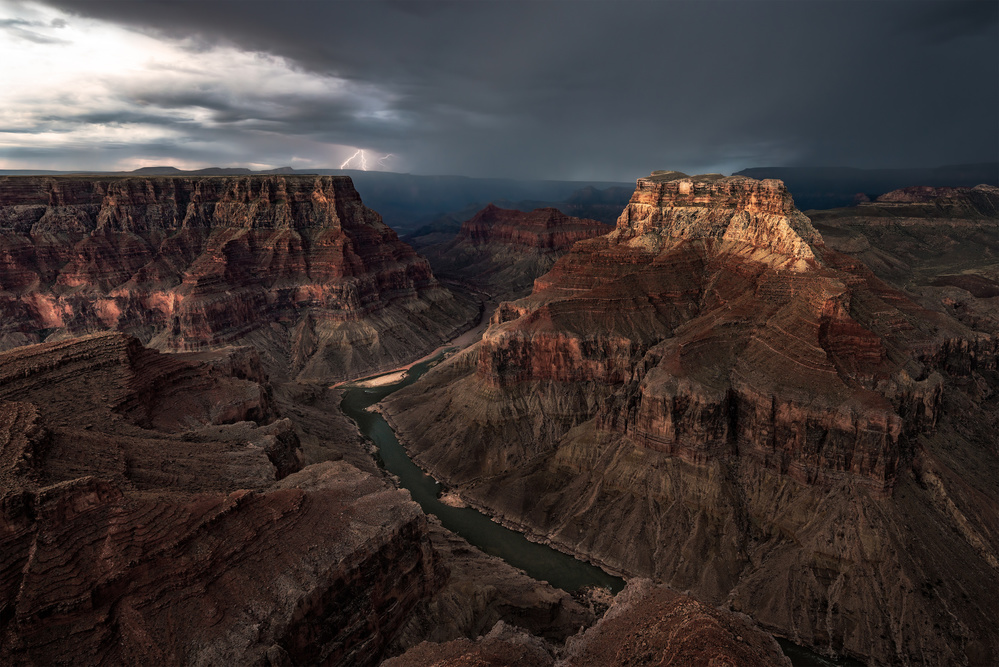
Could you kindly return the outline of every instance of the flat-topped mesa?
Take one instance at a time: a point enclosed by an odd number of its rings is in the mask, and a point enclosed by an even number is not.
[[[714,176],[689,179],[674,173],[642,179],[615,232],[576,243],[522,300],[500,305],[478,345],[446,361],[384,401],[385,410],[419,464],[462,496],[544,539],[631,575],[648,575],[716,603],[732,604],[785,635],[836,653],[868,656],[877,664],[986,664],[999,655],[999,637],[984,582],[999,591],[995,507],[999,486],[988,472],[996,469],[997,331],[987,313],[962,323],[956,303],[971,303],[968,285],[992,302],[995,220],[964,217],[972,209],[940,208],[934,224],[898,225],[898,204],[874,210],[887,222],[870,237],[872,266],[834,249],[841,232],[827,224],[829,242],[822,241],[779,182]],[[947,283],[952,306],[926,308],[876,275],[892,251],[899,253],[900,278],[912,285],[916,261],[939,267],[950,256],[981,273],[952,275]],[[912,595],[921,582],[930,595]],[[873,241],[888,237],[897,249]]]
[[[889,214],[895,218],[930,218],[934,219],[947,218],[955,222],[959,220],[986,220],[994,222],[999,215],[999,188],[994,185],[982,184],[973,187],[939,187],[923,186],[909,187],[882,194],[873,202],[862,202],[856,211],[859,216]]]
[[[540,208],[529,212],[505,209],[490,204],[462,224],[457,240],[477,244],[498,243],[530,249],[567,250],[577,241],[610,232],[612,228],[598,221],[568,216],[553,207]]]
[[[428,264],[372,211],[364,206],[349,177],[257,175],[230,177],[0,177],[0,313],[0,347],[35,342],[50,334],[69,335],[109,329],[126,331],[160,348],[190,350],[227,344],[269,327],[265,337],[276,359],[291,359],[292,373],[329,381],[409,360],[434,347],[474,316],[474,310],[438,284]]]
[[[342,220],[372,223],[381,219],[372,211],[365,209],[348,176],[293,176],[154,177],[0,177],[0,227],[24,231],[94,231],[100,229],[140,232],[153,230],[170,231],[183,227],[302,228],[313,226],[339,226]]]
[[[810,244],[822,244],[821,236],[806,217],[795,208],[793,199],[782,181],[770,179],[761,181],[741,176],[724,177],[718,174],[687,176],[679,172],[654,172],[650,177],[638,179],[632,199],[618,220],[616,233],[631,245],[645,247],[658,252],[686,241],[703,240],[719,244],[717,251],[750,255],[753,259],[799,271],[815,265],[817,261]]]

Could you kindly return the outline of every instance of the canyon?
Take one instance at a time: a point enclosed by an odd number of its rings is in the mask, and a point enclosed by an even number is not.
[[[548,272],[554,263],[578,241],[608,233],[612,228],[595,220],[567,216],[556,208],[542,208],[527,212],[500,208],[491,204],[462,223],[457,236],[446,242],[422,247],[419,252],[428,259],[437,277],[467,284],[477,290],[498,298],[508,299],[526,295],[531,289],[536,278]]]
[[[992,185],[951,192],[891,193],[871,206],[805,217],[780,181],[656,171],[641,180],[612,233],[579,242],[521,299],[499,305],[482,340],[384,401],[385,413],[418,463],[467,502],[546,542],[632,576],[644,576],[751,617],[765,629],[828,654],[856,656],[872,664],[990,664],[999,657],[995,590],[999,590],[999,527],[994,509],[999,499],[999,374],[999,328],[995,327],[992,246],[974,239],[998,237]]]
[[[0,661],[8,665],[53,664],[331,664],[372,665],[423,640],[450,641],[484,632],[500,621],[559,643],[594,621],[592,608],[478,551],[427,518],[406,491],[395,487],[368,456],[362,469],[331,451],[325,461],[309,465],[301,439],[327,424],[282,414],[253,347],[228,347],[206,352],[163,354],[120,332],[108,332],[0,351]],[[325,443],[330,451],[350,443]]]
[[[0,658],[6,664],[102,663],[215,664],[232,661],[263,664],[343,661],[369,665],[422,596],[439,588],[444,573],[431,548],[424,516],[403,492],[344,462],[327,462],[303,469],[295,425],[275,413],[257,353],[246,347],[207,353],[162,354],[121,333],[110,332],[0,352],[0,412],[3,430],[0,472],[3,478],[0,576],[4,590],[0,621]],[[396,588],[385,587],[387,562],[408,565],[392,572]],[[381,612],[375,615],[346,601],[361,596]]]
[[[125,332],[158,349],[177,351],[199,350],[237,342],[254,345],[271,375],[329,383],[411,361],[467,327],[478,311],[476,306],[438,284],[428,264],[383,223],[378,214],[364,207],[349,178],[332,176],[270,175],[197,177],[0,177],[0,346],[7,347],[109,329]]]
[[[989,664],[999,658],[996,592],[999,588],[999,368],[999,187],[906,188],[854,207],[801,213],[781,181],[657,171],[641,180],[614,228],[547,208],[525,213],[488,206],[464,222],[456,238],[415,252],[362,203],[348,178],[298,174],[0,178],[0,467],[0,660],[7,664],[79,663],[240,664],[561,664],[788,664],[772,634],[825,653],[880,664]],[[448,503],[466,503],[541,542],[628,577],[624,592],[556,589],[478,550],[428,514],[384,467],[345,409],[345,381],[407,365],[472,327],[492,309],[479,342],[447,353],[377,405],[417,463],[446,485]]]

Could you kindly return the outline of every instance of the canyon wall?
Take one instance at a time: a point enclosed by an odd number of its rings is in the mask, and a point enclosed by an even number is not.
[[[303,468],[295,424],[276,414],[257,354],[249,348],[231,348],[209,353],[162,354],[121,333],[110,332],[0,352],[0,660],[5,664],[375,664],[415,609],[441,587],[447,574],[430,544],[425,516],[407,494],[344,462],[327,462]]]
[[[559,665],[566,667],[655,664],[695,667],[731,666],[748,667],[789,667],[792,663],[782,653],[774,638],[756,627],[746,616],[711,608],[687,596],[653,585],[647,580],[634,580],[615,597],[608,611],[598,623],[570,639],[562,650],[542,640],[501,623],[476,641],[460,640],[436,644],[425,642],[386,662],[384,667],[458,667],[466,665],[508,665],[544,667]]]
[[[195,350],[248,341],[262,351],[269,370],[308,380],[332,381],[414,359],[465,326],[477,310],[437,284],[429,266],[370,210],[366,208],[347,177],[277,176],[124,178],[114,177],[0,177],[0,311],[4,318],[0,340],[6,347],[57,337],[110,329],[127,332],[162,350]]]
[[[860,656],[874,664],[985,664],[999,657],[994,590],[999,590],[999,524],[992,509],[999,500],[999,457],[993,429],[999,426],[999,329],[980,327],[918,303],[853,257],[830,248],[779,181],[660,172],[640,181],[613,233],[577,243],[523,300],[500,305],[480,343],[386,400],[387,412],[418,462],[473,503],[552,543],[632,575],[647,576],[748,614],[778,634],[828,653]]]
[[[556,260],[567,252],[575,242],[608,233],[612,228],[597,221],[568,216],[553,208],[542,208],[527,212],[503,209],[491,204],[463,223],[457,236],[448,242],[425,247],[420,251],[428,258],[438,276],[467,284],[486,293],[503,298],[515,298],[529,293],[535,279],[549,270]]]

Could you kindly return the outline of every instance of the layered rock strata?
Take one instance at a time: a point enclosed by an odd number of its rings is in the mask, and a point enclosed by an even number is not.
[[[860,655],[874,664],[980,663],[999,658],[993,590],[999,590],[999,526],[991,509],[999,502],[999,456],[992,429],[999,426],[999,334],[921,306],[852,257],[831,250],[779,181],[659,172],[639,182],[613,233],[577,243],[524,299],[500,306],[481,342],[388,399],[385,407],[418,461],[473,502],[543,538],[632,575],[648,576],[747,613],[767,628],[828,653]]]
[[[297,433],[289,420],[277,418],[254,351],[240,348],[208,353],[169,355],[144,348],[136,340],[117,332],[20,348],[0,354],[0,662],[7,665],[54,664],[376,664],[416,607],[438,590],[447,576],[429,541],[425,517],[407,494],[344,462],[328,462],[301,469]]]
[[[386,667],[482,665],[508,666],[525,665],[573,667],[619,665],[683,665],[691,667],[772,667],[791,664],[772,637],[758,628],[745,616],[708,607],[691,598],[651,584],[648,580],[635,580],[615,598],[607,613],[596,625],[569,639],[564,648],[557,647],[500,623],[476,641],[460,640],[443,643],[424,642],[399,657],[385,662]]]
[[[236,342],[250,342],[263,351],[268,368],[304,379],[330,381],[415,359],[464,326],[477,310],[437,284],[428,265],[363,203],[347,177],[275,176],[118,178],[104,177],[2,177],[0,181],[0,339],[6,347],[61,336],[110,329],[127,332],[163,350],[198,350]]]
[[[876,201],[846,208],[813,212],[812,217],[829,246],[864,263],[882,279],[888,282],[928,309],[943,312],[976,330],[999,330],[999,269],[995,256],[999,251],[999,186],[979,185],[973,188],[908,188],[883,194]]]
[[[553,208],[541,208],[530,212],[502,209],[491,204],[463,223],[457,237],[447,242],[421,249],[439,276],[469,284],[475,288],[503,298],[515,298],[529,293],[535,278],[547,272],[558,258],[565,254],[578,241],[609,233],[612,228],[594,220],[570,217]]]

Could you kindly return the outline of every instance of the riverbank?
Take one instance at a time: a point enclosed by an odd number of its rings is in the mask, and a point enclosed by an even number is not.
[[[499,304],[491,301],[484,303],[480,321],[477,325],[438,347],[433,351],[410,363],[370,376],[346,380],[330,385],[329,389],[336,389],[347,385],[368,388],[384,387],[403,380],[410,369],[417,365],[428,361],[450,349],[457,352],[467,348],[480,340],[483,333],[488,326],[493,314]]]
[[[459,491],[439,481],[429,472],[420,467],[410,458],[409,460],[427,477],[433,480],[439,487],[438,501],[450,507],[472,509],[486,517],[496,525],[522,536],[530,543],[545,547],[580,562],[585,563],[623,581],[627,581],[625,574],[608,565],[585,554],[575,551],[567,544],[554,540],[550,536],[537,532],[529,525],[516,521],[505,515],[497,513],[490,507],[464,495]],[[400,431],[389,413],[383,409],[380,402],[367,407],[368,412],[377,413],[392,431],[395,439],[409,458],[408,440]]]

